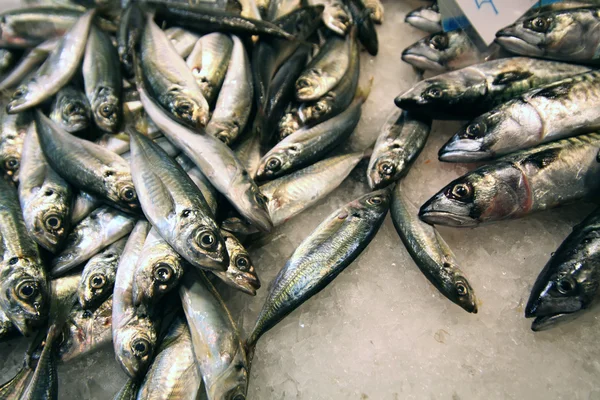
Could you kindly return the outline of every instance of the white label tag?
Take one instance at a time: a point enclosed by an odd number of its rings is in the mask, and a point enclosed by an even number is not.
[[[488,45],[495,39],[495,35],[497,31],[513,23],[525,13],[530,8],[537,3],[537,0],[455,0],[471,24],[476,30],[481,37]]]

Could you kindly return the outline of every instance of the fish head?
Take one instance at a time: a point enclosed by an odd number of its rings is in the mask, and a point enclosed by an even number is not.
[[[452,51],[452,43],[448,34],[444,32],[440,32],[424,38],[418,41],[404,50],[402,54],[402,60],[422,70],[429,70],[437,72],[443,72],[447,70],[446,63],[446,59]]]
[[[120,114],[120,101],[119,97],[112,88],[101,87],[99,90],[94,99],[92,106],[92,110],[96,124],[104,131],[115,132],[118,126]]]
[[[60,124],[67,132],[76,132],[88,127],[90,123],[90,115],[89,106],[86,99],[77,92],[68,88],[67,88],[57,94],[51,115],[51,118]]]
[[[351,214],[361,219],[364,215],[368,215],[377,217],[388,210],[391,200],[391,188],[389,188],[374,191],[365,195],[347,205],[351,211]]]
[[[5,174],[16,180],[19,172],[22,149],[24,140],[24,135],[7,133],[4,133],[0,139],[0,169],[4,171]]]
[[[245,179],[239,181],[237,185],[235,185],[236,199],[238,199],[239,203],[237,207],[240,212],[244,211],[243,215],[245,219],[261,231],[264,232],[271,232],[273,225],[268,209],[268,199],[262,193],[256,184],[251,180]]]
[[[251,259],[248,253],[235,236],[227,232],[222,231],[229,255],[229,266],[224,275],[229,283],[243,292],[250,295],[254,296],[261,285]]]
[[[6,107],[6,111],[10,114],[14,114],[22,112],[29,108],[31,104],[38,101],[40,97],[44,96],[44,91],[47,90],[34,79],[32,79],[16,88],[12,94]]]
[[[229,260],[225,245],[219,230],[214,221],[207,219],[204,211],[191,208],[183,209],[179,214],[178,223],[178,240],[183,240],[185,244],[182,256],[188,260],[201,260],[204,267],[219,270],[225,270]]]
[[[477,301],[474,292],[467,279],[459,273],[455,273],[452,280],[453,289],[447,293],[453,293],[451,300],[462,308],[466,311],[470,313],[477,313]],[[453,270],[457,268],[456,266],[452,266]]]
[[[39,244],[54,254],[66,238],[70,227],[70,208],[67,201],[59,200],[59,196],[68,195],[60,190],[55,190],[51,187],[41,187],[32,198],[28,205],[31,212],[24,213],[24,220],[29,232]]]
[[[279,137],[281,141],[296,131],[300,128],[300,121],[299,117],[298,112],[291,111],[291,112],[286,113],[279,123],[278,126]]]
[[[177,255],[170,251],[169,252],[159,251],[158,246],[149,250],[149,255],[142,254],[140,263],[136,269],[136,273],[133,286],[133,297],[134,305],[137,307],[143,304],[150,306],[178,285],[184,271],[181,258]]]
[[[225,353],[221,355],[222,361],[228,363],[228,367],[221,374],[217,376],[207,389],[208,397],[217,400],[246,400],[246,396],[249,376],[248,365],[245,352],[244,352],[241,345],[237,347],[236,354]]]
[[[297,98],[301,101],[306,101],[314,99],[316,93],[322,93],[324,80],[324,74],[323,70],[316,68],[311,68],[306,71],[303,74],[295,83],[296,93]]]
[[[113,289],[116,275],[116,265],[119,259],[118,255],[110,251],[104,253],[99,257],[94,257],[86,266],[82,275],[78,292],[79,298],[79,302],[84,309],[93,309],[99,305],[103,300],[111,294]],[[94,263],[94,265],[89,265],[89,263]]]
[[[207,108],[201,105],[206,104],[206,100],[199,95],[188,91],[184,89],[170,92],[167,96],[167,108],[171,114],[175,116],[179,120],[194,128],[204,127],[208,123],[209,117]]]
[[[124,211],[137,212],[141,210],[141,208],[135,187],[132,180],[131,174],[128,168],[124,169],[107,167],[103,175],[105,184],[109,194],[109,198],[121,207]]]
[[[259,165],[256,175],[258,180],[268,180],[273,179],[283,174],[287,171],[291,169],[294,162],[303,147],[300,143],[285,143],[282,141],[266,155],[264,156]]]
[[[410,24],[418,28],[423,28],[426,30],[431,32],[430,28],[431,29],[440,28],[440,14],[438,9],[436,5],[432,5],[434,6],[421,7],[414,10],[408,13],[405,18],[405,22]]]
[[[157,341],[157,333],[153,323],[145,316],[141,316],[137,315],[132,319],[123,327],[116,328],[116,335],[114,338],[115,351],[117,360],[128,375],[134,379],[142,377],[148,368],[155,352]]]
[[[598,291],[600,280],[600,273],[592,265],[599,262],[599,256],[594,256],[600,253],[600,235],[596,230],[591,230],[579,237],[577,242],[570,241],[568,251],[560,249],[553,255],[536,280],[531,292],[525,311],[525,317],[530,318],[536,318],[531,329],[536,330],[547,329],[557,324],[572,319],[574,314],[591,306]]]
[[[331,112],[333,104],[333,100],[330,95],[327,94],[315,102],[301,104],[298,110],[298,115],[303,124],[308,124],[313,122],[320,121],[323,117]],[[294,131],[300,127],[298,126]],[[291,120],[290,125],[291,127]]]
[[[40,261],[25,257],[14,256],[2,261],[2,270],[4,271],[0,285],[0,304],[11,321],[23,335],[28,336],[34,328],[40,325],[46,320],[49,308],[48,282],[41,272]]]
[[[405,169],[405,162],[403,157],[394,157],[389,154],[385,154],[378,158],[370,165],[367,177],[371,188],[376,189],[380,189],[397,180]]]
[[[323,12],[323,19],[326,25],[334,32],[344,37],[352,24],[352,19],[348,10],[346,10],[342,2],[330,2]]]

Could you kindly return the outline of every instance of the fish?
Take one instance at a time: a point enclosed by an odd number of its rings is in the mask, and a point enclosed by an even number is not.
[[[84,80],[85,92],[90,105],[95,124],[102,130],[108,132],[115,132],[120,124],[122,79],[120,71],[120,65],[117,50],[113,45],[110,36],[92,25],[85,50],[82,69]]]
[[[418,216],[418,208],[407,198],[403,185],[399,183],[395,187],[392,197],[390,209],[393,223],[401,240],[417,266],[429,281],[448,299],[470,313],[477,313],[477,299],[471,286],[461,270],[454,254],[437,230],[432,226],[421,221]]]
[[[91,122],[91,111],[89,103],[84,93],[73,86],[67,85],[58,91],[54,99],[49,116],[51,120],[60,126],[65,132],[73,133],[81,131],[89,127]]]
[[[316,56],[312,59],[296,82],[296,98],[300,101],[313,101],[318,99],[325,95],[338,84],[346,73],[350,65],[351,49],[351,38],[342,39],[336,36],[331,36],[321,48]]]
[[[73,191],[69,184],[54,171],[47,163],[41,150],[34,123],[29,128],[24,141],[21,161],[20,182],[18,188],[19,199],[23,213],[25,224],[28,234],[40,245],[54,254],[62,244],[70,230],[71,210]]]
[[[141,65],[144,72],[143,76],[148,87],[162,106],[179,121],[195,128],[203,127],[208,123],[209,115],[209,105],[195,79],[193,74],[184,61],[177,53],[175,49],[163,31],[156,24],[149,15],[140,42],[141,49],[140,54]]]
[[[34,68],[38,66],[46,59],[48,55],[56,46],[60,38],[53,38],[41,43],[26,53],[20,60],[16,66],[1,79],[0,84],[0,90],[3,91],[16,86],[28,76],[32,72]]]
[[[382,24],[384,19],[384,7],[380,0],[362,0],[363,3],[366,9],[370,12],[370,16],[371,20],[377,24]]]
[[[61,275],[88,260],[104,248],[117,241],[129,233],[134,227],[136,219],[135,217],[119,211],[109,206],[101,206],[95,210],[75,226],[68,235],[61,252],[52,259],[50,275],[55,276]]]
[[[160,235],[154,226],[148,234],[140,255],[137,261],[134,276],[132,295],[134,305],[138,307],[143,304],[148,307],[159,302],[163,296],[178,286],[187,266],[185,261]]]
[[[569,9],[543,12],[533,16],[520,19],[513,24],[502,29],[496,33],[496,42],[510,52],[526,56],[560,60],[572,62],[597,63],[599,58],[600,43],[597,38],[600,29],[598,25],[600,7],[582,7],[584,8]]]
[[[95,11],[91,10],[81,16],[73,26],[64,35],[49,54],[47,58],[35,73],[28,78],[13,92],[10,100],[6,107],[7,112],[11,114],[20,112],[38,105],[58,92],[63,86],[67,84],[76,73],[84,53],[86,41]]]
[[[129,378],[124,385],[115,396],[112,400],[136,400],[138,391],[139,389],[140,383],[139,379]]]
[[[260,163],[261,156],[260,133],[256,130],[252,129],[240,139],[234,149],[234,153],[252,179],[255,179],[256,172]]]
[[[439,73],[456,70],[482,61],[483,56],[479,52],[466,33],[460,30],[445,32],[438,32],[425,37],[407,48],[402,53],[402,60],[421,70],[429,70],[436,73]]]
[[[427,141],[431,128],[431,119],[415,114],[400,110],[394,110],[383,126],[375,144],[367,169],[367,180],[372,190],[382,188],[400,179],[407,174],[409,169],[420,153]]]
[[[214,274],[226,284],[249,295],[255,296],[258,289],[260,288],[261,284],[249,254],[239,240],[231,233],[225,230],[221,229],[221,233],[224,239],[229,256],[229,265],[226,271],[215,271]]]
[[[576,75],[589,72],[591,68],[566,63],[523,57],[513,57],[483,62],[454,71],[448,72],[420,81],[407,91],[396,97],[395,103],[398,107],[407,111],[412,111],[427,115],[432,118],[455,119],[472,119],[532,89]]]
[[[360,120],[362,105],[369,93],[359,91],[354,101],[346,110],[334,117],[313,127],[302,128],[278,143],[267,153],[263,157],[256,175],[257,179],[264,180],[276,178],[310,164],[320,159],[328,152],[332,150],[352,133]]]
[[[242,41],[239,37],[231,35],[231,55],[223,83],[217,97],[215,108],[208,124],[206,128],[206,132],[216,137],[228,145],[234,142],[237,138],[244,130],[248,121],[252,108],[253,94],[253,90],[252,72],[248,55]],[[200,72],[204,71],[203,67]]]
[[[101,198],[106,202],[124,211],[134,213],[139,212],[140,205],[132,179],[129,164],[120,156],[92,142],[72,136],[63,130],[39,111],[35,110],[35,117],[39,142],[50,167],[74,187]]]
[[[344,36],[351,25],[353,21],[349,11],[342,0],[308,0],[307,3],[311,6],[323,6],[324,10],[322,16],[323,23],[328,29],[340,36]]]
[[[200,38],[200,36],[194,33],[188,31],[184,29],[177,27],[172,27],[165,30],[165,33],[167,37],[171,42],[177,53],[184,59],[188,57],[192,51],[194,47]]]
[[[224,241],[214,220],[212,213],[198,188],[181,167],[149,139],[131,130],[132,171],[134,182],[140,193],[140,200],[146,217],[168,244],[188,262],[198,268],[225,270],[228,260]]]
[[[0,308],[0,341],[10,337],[14,333],[17,331],[14,325],[10,320],[7,314]],[[2,389],[0,386],[0,400],[2,397]]]
[[[112,330],[113,346],[117,361],[122,368],[130,378],[138,380],[145,374],[154,356],[158,339],[158,327],[155,321],[147,313],[140,309],[135,307],[133,303],[132,292],[136,262],[139,257],[150,226],[148,222],[140,220],[133,229],[121,256],[117,270],[113,295],[112,322]]]
[[[49,310],[49,289],[45,270],[36,244],[28,235],[23,218],[17,192],[13,185],[4,179],[0,179],[0,249],[2,256],[0,263],[0,306],[11,321],[23,335],[28,336],[46,320]]]
[[[386,189],[366,194],[334,211],[309,235],[299,245],[272,282],[266,299],[256,321],[253,330],[245,343],[251,354],[259,338],[294,310],[323,289],[340,273],[355,260],[371,241],[379,229],[387,213],[390,202],[390,192]]]
[[[421,207],[419,215],[422,220],[430,224],[434,224],[461,227],[469,227],[500,220],[520,218],[535,212],[555,207],[590,196],[595,196],[600,188],[600,184],[595,177],[600,171],[600,162],[597,157],[600,146],[600,133],[591,133],[541,145],[534,148],[503,157],[492,163],[480,167],[453,181],[431,198]]]
[[[600,229],[600,213],[597,208],[579,224],[575,226],[546,264],[534,283],[525,311],[525,317],[534,319],[531,328],[535,332],[549,329],[564,322],[570,321],[589,308],[594,304],[600,276],[599,260],[600,252],[598,233]]]
[[[19,370],[15,376],[8,381],[4,383],[0,386],[0,399],[5,400],[20,399],[26,388],[28,383],[32,376],[34,371],[31,368],[24,367]]]
[[[185,62],[192,73],[202,93],[209,105],[213,105],[218,96],[226,74],[228,69],[233,47],[233,41],[228,35],[221,33],[215,32],[203,36],[197,41],[191,53]]]
[[[0,168],[5,176],[7,176],[14,181],[17,181],[20,169],[21,155],[24,141],[27,131],[32,119],[30,112],[25,112],[13,115],[7,113],[0,106]]]
[[[228,309],[217,291],[202,271],[192,270],[184,276],[179,292],[191,336],[196,363],[203,380],[209,400],[224,399],[245,400],[246,396],[249,376],[249,364],[244,347],[237,328]]]
[[[377,31],[372,20],[370,10],[366,8],[362,0],[346,0],[346,4],[351,14],[354,24],[357,28],[357,38],[365,48],[371,56],[376,56],[378,53],[379,47]]]
[[[102,201],[98,198],[83,191],[79,191],[79,192],[75,194],[74,200],[72,202],[71,220],[70,223],[71,226],[75,226],[86,217],[93,211],[102,205]]]
[[[432,5],[420,7],[408,13],[405,18],[405,22],[420,30],[430,33],[442,32],[441,14],[436,3],[432,4]]]
[[[227,198],[242,215],[263,231],[270,231],[272,225],[266,207],[266,201],[255,183],[250,177],[231,149],[219,140],[209,135],[198,135],[182,125],[178,124],[165,113],[147,94],[143,85],[138,84],[141,100],[150,117],[171,141],[185,153],[200,169],[214,187]]]
[[[218,193],[206,177],[199,168],[194,165],[194,167],[186,171],[190,178],[198,188],[202,194],[209,208],[214,216],[218,215],[217,214],[218,202]]]
[[[131,1],[127,6],[123,8],[116,35],[117,47],[117,53],[126,73],[131,76],[134,72],[134,54],[143,32],[145,19],[144,15],[137,2]]]
[[[532,90],[497,107],[471,121],[454,135],[439,151],[440,161],[461,162],[469,162],[490,159],[543,143],[583,133],[591,132],[600,128],[600,109],[596,105],[600,98],[600,73],[594,71],[579,75]]]
[[[171,398],[181,400],[196,400],[202,384],[202,379],[196,364],[190,332],[185,320],[181,317],[176,317],[172,323],[158,350],[154,361],[145,376],[137,396],[137,400],[151,400]]]
[[[117,267],[128,237],[123,237],[108,246],[101,251],[90,258],[83,269],[80,282],[77,290],[79,303],[82,309],[87,310],[94,310],[106,301],[107,298],[111,296],[114,286]]]
[[[206,7],[199,8],[185,4],[171,2],[167,4],[159,0],[157,1],[148,1],[148,3],[156,5],[156,14],[160,21],[165,21],[184,28],[202,33],[211,32],[222,32],[247,36],[256,35],[261,37],[272,37],[279,38],[291,41],[296,38],[294,36],[275,24],[270,22],[243,17],[230,12],[213,9]]]

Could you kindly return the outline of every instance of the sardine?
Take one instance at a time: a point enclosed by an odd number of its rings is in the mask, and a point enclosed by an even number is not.
[[[246,396],[249,374],[249,365],[244,347],[235,324],[229,311],[218,293],[202,271],[191,270],[185,276],[179,290],[181,300],[191,335],[193,348],[198,369],[204,382],[209,400],[229,399],[234,400],[245,400]]]
[[[0,170],[14,181],[17,181],[20,167],[22,149],[27,130],[31,122],[31,115],[28,111],[14,115],[7,114],[5,110],[0,109]]]
[[[231,233],[222,229],[221,232],[225,242],[229,256],[229,265],[226,271],[218,271],[213,273],[226,284],[249,295],[255,296],[257,291],[261,285],[252,261],[249,254],[237,238]]]
[[[84,53],[86,41],[94,15],[94,10],[90,10],[81,16],[71,28],[60,40],[40,68],[13,92],[11,99],[6,108],[9,113],[17,113],[38,105],[58,92],[64,85],[68,83],[77,71]]]
[[[600,128],[600,72],[593,71],[535,89],[507,102],[476,118],[452,137],[439,151],[439,160],[455,162],[469,162],[489,159],[557,139],[593,131]]]
[[[431,120],[426,117],[396,109],[388,118],[381,130],[374,147],[367,170],[367,177],[369,185],[372,189],[382,188],[393,182],[397,181],[405,175],[424,147],[431,129]]]
[[[85,310],[94,310],[103,303],[106,299],[112,295],[116,274],[116,270],[123,250],[127,241],[127,236],[113,243],[89,259],[83,269],[80,282],[78,289],[78,298],[80,306]]]
[[[6,76],[4,76],[0,82],[0,90],[4,90],[12,88],[20,83],[39,65],[46,59],[48,55],[56,46],[60,38],[52,38],[40,44],[31,50],[25,55],[22,58],[19,62]]]
[[[354,24],[357,28],[357,35],[358,39],[371,56],[376,56],[379,48],[377,31],[376,30],[370,13],[363,2],[363,0],[346,0],[346,3],[351,14]]]
[[[323,289],[340,273],[357,258],[375,236],[387,213],[390,201],[390,194],[388,190],[380,190],[363,196],[345,205],[330,215],[299,245],[275,278],[270,287],[267,297],[253,329],[247,341],[247,347],[251,352],[260,337],[311,297]]]
[[[513,57],[489,61],[442,74],[423,80],[404,93],[395,98],[395,104],[400,108],[425,114],[433,118],[454,119],[472,119],[532,89],[576,75],[591,71],[588,67],[558,62],[522,57]]]
[[[74,187],[100,197],[112,205],[129,212],[139,212],[140,207],[135,188],[131,177],[130,166],[122,157],[92,142],[72,136],[60,128],[37,109],[35,115],[38,137],[46,159],[52,168]]]
[[[60,275],[88,260],[94,255],[104,248],[120,239],[129,233],[133,228],[135,224],[136,218],[132,216],[128,215],[108,206],[101,206],[76,225],[68,235],[63,249],[51,262],[51,274],[54,276]]]
[[[80,190],[76,195],[72,203],[71,222],[71,226],[75,226],[77,224],[90,214],[93,211],[102,205],[102,200],[94,196]]]
[[[177,53],[184,59],[188,57],[192,51],[194,47],[200,38],[200,36],[196,34],[183,29],[178,27],[172,27],[165,30],[165,33],[167,37],[171,42]]]
[[[468,227],[499,220],[519,218],[534,212],[551,208],[590,196],[597,195],[600,188],[600,183],[596,177],[600,172],[600,162],[597,157],[600,146],[600,133],[591,133],[546,144],[501,158],[493,163],[480,167],[453,181],[430,199],[421,207],[419,215],[426,223],[453,226]]]
[[[325,26],[333,32],[341,36],[345,36],[346,32],[352,24],[352,18],[348,9],[342,0],[308,0],[307,3],[311,6],[323,6],[324,10],[322,15],[322,19]]]
[[[435,228],[419,220],[417,208],[407,199],[402,184],[397,184],[392,197],[391,206],[391,217],[397,232],[409,253],[419,268],[431,283],[447,298],[468,312],[477,314],[477,302],[474,292],[469,283],[460,269],[452,251]]]
[[[18,189],[19,198],[27,231],[34,240],[43,247],[53,253],[57,251],[70,230],[71,210],[73,191],[69,184],[54,171],[47,163],[41,150],[34,124],[32,123],[29,129],[24,142],[21,164],[23,168],[20,173],[20,181]]]
[[[144,27],[145,17],[137,2],[131,1],[123,10],[121,16],[116,37],[117,41],[117,50],[120,60],[123,65],[125,70],[129,75],[133,75],[133,58],[135,50],[141,38]]]
[[[382,24],[384,17],[384,7],[380,0],[362,0],[363,3],[366,9],[370,12],[370,16],[373,21],[378,24]]]
[[[261,133],[255,130],[251,130],[244,135],[237,145],[234,150],[235,155],[239,160],[248,173],[251,178],[254,179],[260,163],[261,155],[260,134]]]
[[[59,90],[54,99],[49,116],[51,120],[60,126],[64,130],[70,133],[78,132],[90,126],[91,120],[91,111],[89,103],[84,93],[75,87],[68,85]]]
[[[135,378],[129,378],[122,388],[115,395],[114,400],[135,400],[137,397],[137,393],[139,389],[141,383],[139,379]]]
[[[429,6],[420,7],[408,13],[405,18],[405,21],[416,28],[429,33],[436,33],[442,31],[441,14],[436,3]]]
[[[101,129],[108,132],[115,132],[120,122],[121,104],[121,88],[122,82],[119,59],[117,51],[113,45],[110,36],[94,26],[91,27],[83,61],[83,74],[86,93],[96,125]]]

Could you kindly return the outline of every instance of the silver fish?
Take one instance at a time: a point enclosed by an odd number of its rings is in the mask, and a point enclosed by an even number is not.
[[[222,229],[221,232],[225,242],[229,256],[229,265],[226,271],[217,271],[213,273],[226,284],[249,295],[255,296],[257,291],[261,285],[252,262],[249,254],[237,238],[231,233]]]
[[[325,7],[322,16],[323,22],[327,28],[341,36],[345,36],[345,35],[352,23],[352,18],[350,13],[342,0],[307,0],[308,4],[312,6],[317,6],[321,5]]]
[[[36,67],[40,64],[47,58],[49,53],[55,48],[60,38],[52,38],[40,44],[28,52],[10,72],[5,76],[4,76],[0,82],[0,90],[4,90],[12,88],[22,82],[33,70]]]
[[[91,110],[88,101],[83,92],[72,86],[65,86],[57,93],[52,105],[49,117],[64,130],[70,133],[78,132],[88,127],[91,121]]]
[[[164,31],[167,37],[171,42],[177,53],[184,59],[188,57],[192,51],[194,47],[200,38],[200,36],[196,34],[178,27],[170,27]]]
[[[370,11],[370,16],[372,21],[378,24],[383,23],[384,15],[384,7],[380,0],[362,0],[363,3],[366,9]]]
[[[86,217],[93,211],[102,205],[102,200],[94,196],[80,190],[75,196],[72,204],[71,221],[70,225],[74,226],[84,219]]]
[[[442,31],[441,14],[436,3],[432,5],[418,8],[408,13],[405,18],[405,21],[416,28],[429,33],[436,33]]]
[[[0,106],[0,169],[6,175],[12,178],[13,181],[17,181],[20,168],[22,149],[27,130],[31,122],[31,115],[28,111],[14,115],[7,114]]]

